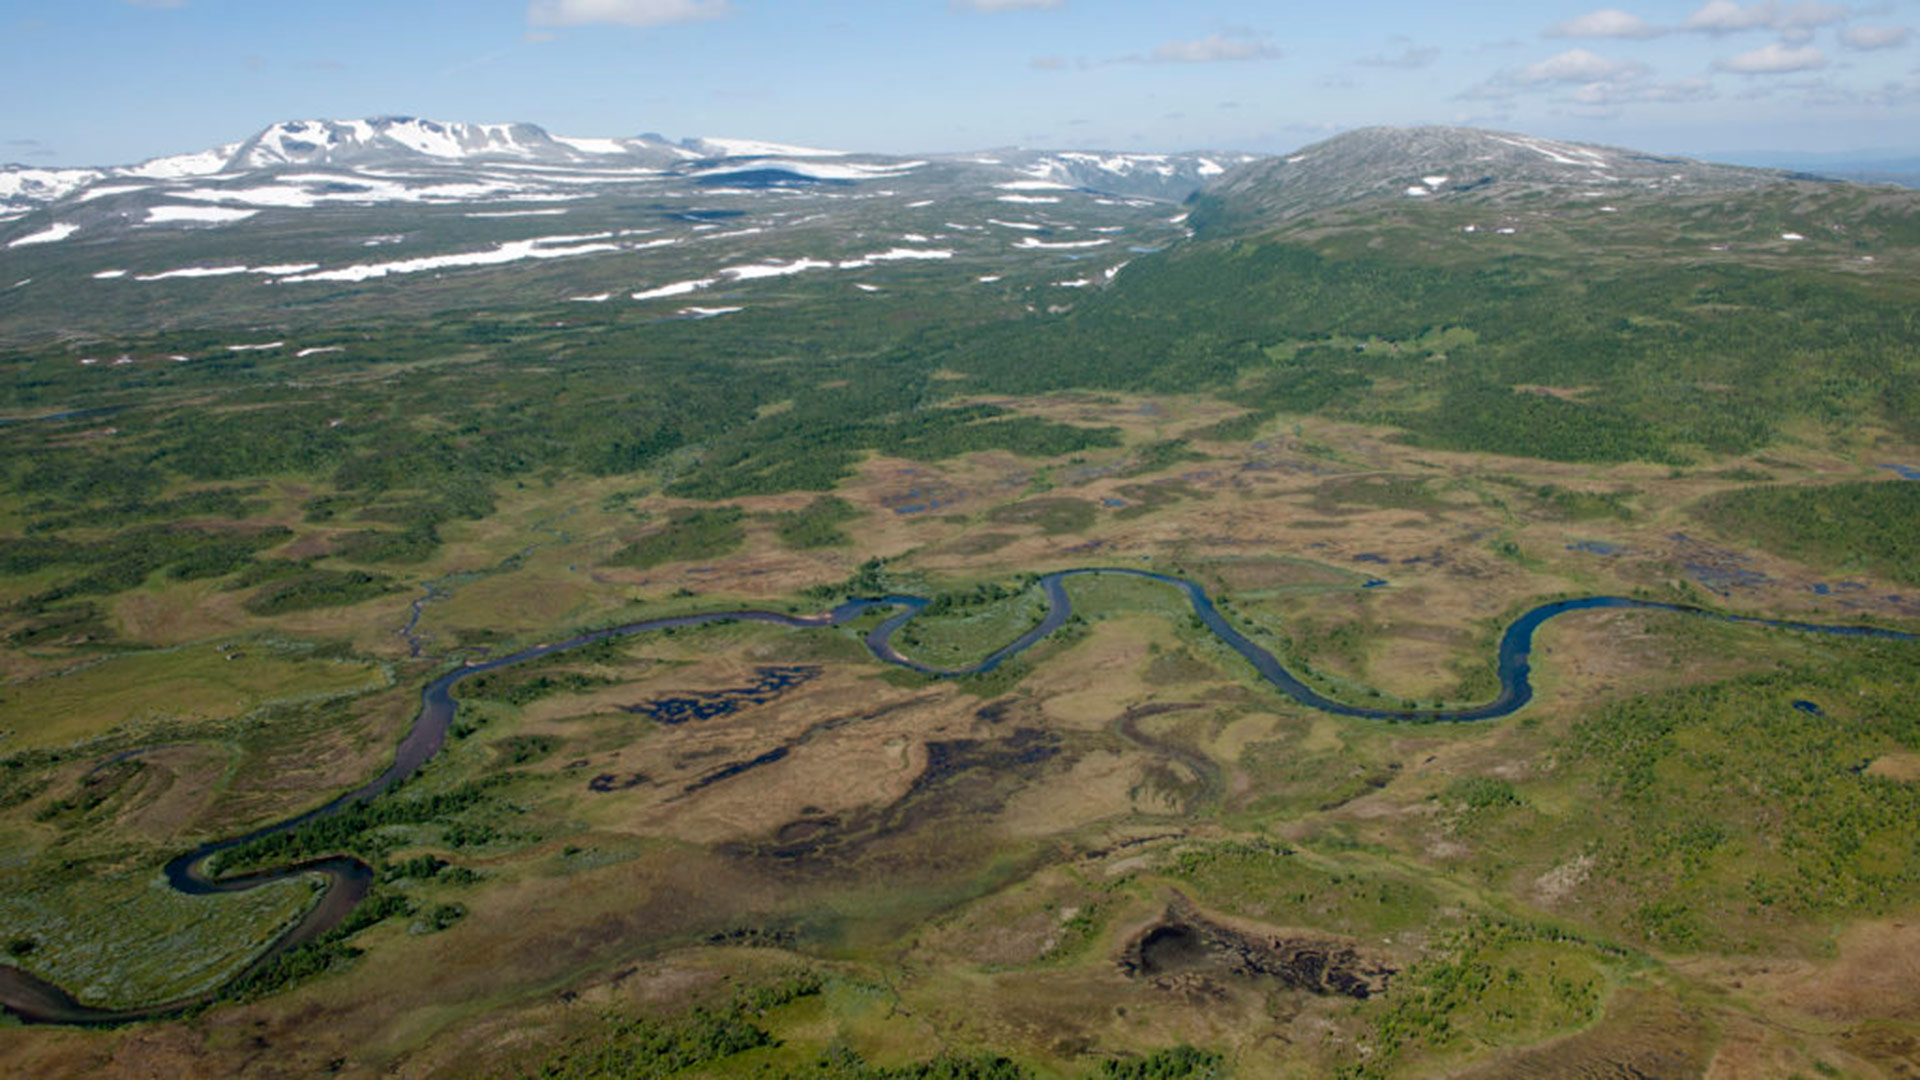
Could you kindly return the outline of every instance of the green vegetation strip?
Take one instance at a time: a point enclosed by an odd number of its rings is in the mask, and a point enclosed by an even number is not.
[[[1920,584],[1920,481],[1891,480],[1819,486],[1758,486],[1707,498],[1700,506],[1699,513],[1719,531],[1795,559],[1841,571],[1866,569],[1908,584]]]

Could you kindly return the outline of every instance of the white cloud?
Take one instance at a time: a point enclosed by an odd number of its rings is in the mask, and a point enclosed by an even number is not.
[[[528,11],[529,23],[540,26],[573,26],[599,24],[651,26],[719,18],[731,14],[730,0],[531,0]]]
[[[1899,47],[1909,41],[1910,29],[1904,26],[1858,26],[1847,28],[1840,33],[1840,41],[1849,48],[1859,50],[1872,50]]]
[[[1809,0],[1784,6],[1776,0],[1769,0],[1744,7],[1732,0],[1710,0],[1686,20],[1683,28],[1717,35],[1752,30],[1777,30],[1798,41],[1808,40],[1812,30],[1844,21],[1851,14],[1846,6]]]
[[[1523,94],[1548,91],[1557,86],[1578,85],[1597,88],[1588,93],[1618,95],[1624,87],[1639,83],[1650,74],[1646,66],[1638,63],[1609,60],[1585,49],[1574,49],[1519,69],[1506,69],[1456,95],[1460,100],[1483,101],[1503,101],[1513,99]]]
[[[1268,42],[1249,32],[1216,33],[1200,39],[1165,43],[1156,48],[1149,59],[1157,62],[1171,62],[1192,63],[1253,60],[1277,58],[1282,54]]]
[[[1549,37],[1583,38],[1651,38],[1663,32],[1638,16],[1618,9],[1602,9],[1564,21],[1546,32]]]
[[[1064,0],[952,0],[951,9],[957,11],[996,12],[1015,10],[1046,9],[1060,7]]]
[[[1457,100],[1503,102],[1530,95],[1547,95],[1574,114],[1589,116],[1612,116],[1620,106],[1632,104],[1671,104],[1710,100],[1716,95],[1710,79],[1696,78],[1662,81],[1654,78],[1652,70],[1642,63],[1610,60],[1584,49],[1575,49],[1526,67],[1501,71],[1490,78],[1455,95]]]
[[[1585,49],[1574,49],[1521,69],[1516,76],[1520,82],[1528,84],[1555,83],[1585,83],[1618,79],[1631,76],[1644,72],[1644,68],[1636,64],[1608,60]]]
[[[1707,4],[1693,13],[1684,24],[1684,29],[1715,33],[1725,33],[1769,27],[1773,17],[1772,4],[1758,4],[1745,9],[1731,0],[1711,0]]]
[[[1828,63],[1825,55],[1816,47],[1790,47],[1775,42],[1759,49],[1716,60],[1713,66],[1718,70],[1746,74],[1777,74],[1811,70],[1823,67]]]
[[[1710,99],[1713,95],[1711,83],[1706,79],[1688,79],[1671,82],[1595,82],[1578,87],[1572,94],[1572,101],[1582,105],[1596,107],[1608,107],[1632,103],[1680,103]]]
[[[1362,66],[1415,70],[1429,66],[1438,58],[1442,50],[1433,46],[1408,46],[1400,53],[1396,55],[1377,53],[1360,59],[1355,62]]]
[[[1845,5],[1811,2],[1803,2],[1781,8],[1775,25],[1779,29],[1812,29],[1832,25],[1848,18],[1850,11]]]

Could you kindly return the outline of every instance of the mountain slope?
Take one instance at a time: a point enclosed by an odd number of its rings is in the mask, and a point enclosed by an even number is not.
[[[1202,222],[1246,228],[1272,225],[1333,208],[1373,200],[1466,202],[1481,205],[1523,204],[1548,199],[1612,200],[1640,196],[1670,198],[1757,190],[1780,184],[1817,180],[1805,174],[1715,164],[1624,149],[1458,127],[1431,126],[1408,128],[1369,128],[1343,134],[1288,155],[1251,164],[1208,188]]]
[[[1194,202],[1195,236],[1139,263],[1048,325],[985,333],[957,344],[948,367],[1034,392],[1073,387],[1171,392],[1211,386],[1260,416],[1330,411],[1360,423],[1395,426],[1423,445],[1570,461],[1683,461],[1755,451],[1794,430],[1831,424],[1913,438],[1920,371],[1920,193],[1489,132],[1426,128],[1356,132],[1225,175]]]
[[[1911,193],[1512,134],[1455,128],[1370,129],[1344,134],[1279,160],[1218,153],[1148,154],[1010,150],[905,158],[738,139],[570,138],[524,124],[457,124],[392,118],[280,123],[235,145],[111,170],[1,170],[0,273],[0,330],[15,341],[73,329],[132,332],[180,314],[325,323],[366,316],[372,305],[535,307],[619,298],[669,314],[797,301],[800,281],[879,291],[910,280],[955,296],[990,286],[1030,313],[1084,317],[1118,303],[1123,322],[1184,296],[1191,310],[1220,307],[1219,327],[1241,325],[1285,283],[1223,276],[1221,242],[1296,233],[1335,270],[1375,258],[1374,248],[1420,249],[1427,264],[1459,266],[1527,256],[1545,276],[1560,276],[1596,251],[1624,261],[1686,259],[1882,275],[1907,267],[1920,234]],[[1179,312],[1116,345],[1136,362],[1178,371],[1175,354],[1212,370]],[[1105,286],[1143,275],[1159,284],[1105,301]],[[1388,295],[1362,305],[1377,320],[1405,305]],[[1174,204],[1198,192],[1190,218]],[[1444,311],[1416,315],[1444,326]]]

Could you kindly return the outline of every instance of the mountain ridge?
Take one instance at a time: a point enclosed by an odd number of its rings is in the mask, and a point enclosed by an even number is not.
[[[80,308],[93,325],[143,325],[154,316],[153,295],[186,296],[248,318],[316,318],[360,310],[369,291],[430,304],[612,301],[616,297],[684,318],[774,301],[797,282],[859,274],[846,288],[867,296],[909,283],[1020,295],[1027,311],[1052,315],[1094,304],[1115,280],[1160,279],[1164,262],[1218,251],[1213,239],[1304,229],[1314,244],[1340,233],[1347,248],[1396,240],[1563,253],[1571,243],[1732,260],[1821,259],[1854,272],[1885,272],[1920,228],[1913,192],[1812,180],[1804,174],[1718,165],[1620,148],[1461,128],[1370,128],[1338,135],[1282,158],[1206,152],[1171,154],[1006,149],[907,158],[742,139],[599,139],[553,136],[534,125],[455,125],[394,118],[354,122],[289,121],[228,146],[112,170],[0,172],[0,277],[17,284],[0,293],[0,313],[22,335],[57,332]]]
[[[0,223],[111,182],[181,181],[302,167],[364,168],[408,165],[444,169],[512,165],[596,168],[641,168],[664,172],[705,168],[731,162],[777,160],[806,163],[817,179],[860,178],[909,159],[903,156],[801,146],[748,138],[705,136],[672,140],[654,133],[607,137],[563,136],[528,122],[486,123],[453,122],[401,116],[347,120],[290,120],[274,123],[245,138],[211,148],[151,158],[138,163],[83,167],[45,167],[14,163],[0,164]],[[1239,152],[1202,151],[1150,154],[1097,150],[1016,150],[966,151],[921,156],[944,163],[1004,166],[1027,173],[1030,179],[1077,186],[1104,185],[1121,193],[1178,200],[1206,180],[1259,157]],[[849,163],[835,174],[831,162]]]
[[[0,164],[0,223],[19,219],[39,207],[120,192],[123,185],[211,180],[308,168],[367,169],[405,167],[450,173],[491,168],[614,170],[715,178],[761,168],[790,174],[795,182],[853,181],[897,176],[926,165],[1005,172],[1001,185],[1018,184],[1039,193],[1056,186],[1175,201],[1205,193],[1208,220],[1286,220],[1334,206],[1380,198],[1508,200],[1532,198],[1564,188],[1594,199],[1630,192],[1665,195],[1752,189],[1778,183],[1836,181],[1834,177],[1795,170],[1727,164],[1612,146],[1459,126],[1369,127],[1347,131],[1283,156],[1211,151],[1140,153],[1084,149],[1006,149],[929,154],[917,158],[724,137],[669,139],[654,133],[609,137],[562,136],[530,122],[470,123],[390,116],[351,120],[292,120],[275,123],[239,141],[127,165],[69,169]]]
[[[1212,227],[1240,227],[1276,224],[1341,206],[1376,201],[1518,203],[1567,198],[1602,201],[1638,196],[1673,197],[1755,190],[1780,184],[1839,182],[1809,173],[1723,164],[1599,144],[1549,139],[1522,133],[1430,124],[1416,127],[1370,127],[1342,133],[1289,154],[1252,163],[1206,190],[1200,221]]]

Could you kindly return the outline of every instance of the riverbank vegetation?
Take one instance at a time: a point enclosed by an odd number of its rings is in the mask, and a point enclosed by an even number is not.
[[[1865,571],[1911,585],[1920,584],[1920,494],[1920,483],[1896,480],[1868,483],[1751,487],[1714,496],[1699,506],[1700,516],[1725,535],[1840,574]]]

